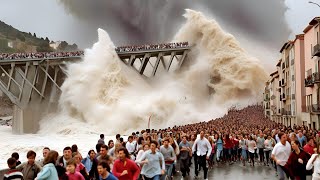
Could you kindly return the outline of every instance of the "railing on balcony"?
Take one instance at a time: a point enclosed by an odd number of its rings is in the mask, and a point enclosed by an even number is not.
[[[313,56],[317,56],[320,57],[320,44],[316,44],[313,48],[313,53],[312,54]]]
[[[286,93],[283,93],[281,99],[283,101],[285,101],[287,98],[285,94]]]
[[[314,86],[315,83],[320,83],[320,73],[318,72],[316,72],[312,74],[307,76],[307,78],[305,80],[305,87],[310,87]]]
[[[281,85],[279,86],[283,87],[286,86],[286,83],[284,79],[281,80]]]
[[[291,97],[292,100],[295,100],[295,94],[292,94]]]
[[[311,111],[312,109],[312,112],[316,113],[320,113],[320,104],[313,104],[312,107]]]
[[[294,59],[291,60],[291,65],[294,65]]]

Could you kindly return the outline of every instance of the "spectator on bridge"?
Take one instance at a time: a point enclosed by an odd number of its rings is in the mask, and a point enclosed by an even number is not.
[[[17,169],[21,171],[23,175],[24,179],[25,180],[34,180],[37,176],[37,175],[41,170],[41,166],[36,163],[35,164],[36,153],[34,151],[30,150],[29,152],[28,150],[27,157],[28,161],[24,163],[20,164],[22,165],[17,166]]]
[[[16,169],[16,159],[14,158],[10,158],[7,160],[7,164],[10,170],[4,174],[4,180],[24,180],[23,175],[20,171]]]
[[[58,152],[54,151],[49,151],[45,158],[43,162],[43,168],[38,174],[36,178],[36,180],[55,180],[59,179],[58,174],[56,169],[55,164],[58,158]]]

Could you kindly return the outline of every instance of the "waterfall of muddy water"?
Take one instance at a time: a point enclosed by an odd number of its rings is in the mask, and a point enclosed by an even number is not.
[[[77,133],[103,132],[107,134],[126,133],[147,127],[148,118],[151,114],[151,128],[163,128],[169,126],[180,125],[208,120],[221,116],[225,113],[230,104],[247,105],[251,100],[260,97],[267,75],[257,59],[251,56],[244,50],[240,46],[235,38],[222,30],[216,21],[206,18],[202,13],[187,9],[185,14],[186,22],[174,37],[174,42],[188,41],[192,48],[184,65],[180,70],[168,73],[160,70],[155,78],[146,78],[140,75],[121,62],[114,49],[115,47],[109,35],[102,29],[98,30],[99,39],[91,49],[87,49],[82,62],[68,65],[68,76],[63,85],[60,100],[61,113],[57,116],[45,119],[41,123],[40,133],[47,133],[47,132],[72,134]],[[51,129],[51,125],[55,125],[55,129]]]

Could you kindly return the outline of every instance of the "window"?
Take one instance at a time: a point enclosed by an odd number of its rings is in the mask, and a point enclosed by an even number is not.
[[[313,75],[312,74],[312,69],[309,69],[307,72],[307,76]]]

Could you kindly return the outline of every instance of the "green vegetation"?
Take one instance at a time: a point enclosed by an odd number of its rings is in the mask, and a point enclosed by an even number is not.
[[[22,32],[7,24],[1,21],[0,22],[0,53],[3,52],[7,53],[20,52],[51,52],[56,50],[52,48],[49,45],[50,41],[48,37],[45,38],[41,37],[37,37],[36,33],[30,33]],[[64,40],[59,46],[56,51],[74,51],[78,49],[77,45],[76,44],[70,45],[66,42]],[[8,45],[9,41],[12,45],[12,47],[9,47]]]

